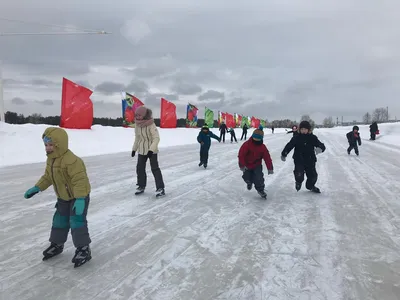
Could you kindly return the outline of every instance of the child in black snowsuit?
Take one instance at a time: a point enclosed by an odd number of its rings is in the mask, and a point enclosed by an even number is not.
[[[200,160],[199,167],[203,165],[205,169],[206,167],[207,169],[209,151],[211,144],[211,138],[213,138],[219,141],[220,143],[220,138],[214,134],[214,133],[209,130],[208,126],[204,125],[198,135],[197,140],[201,145],[200,148]]]
[[[378,125],[376,121],[375,121],[369,126],[370,130],[370,140],[375,140],[376,138],[376,134],[378,130]]]
[[[351,150],[355,149],[354,150],[357,156],[359,155],[358,145],[359,146],[361,146],[361,140],[358,126],[354,126],[352,131],[348,132],[346,135],[349,145],[348,150],[347,148],[347,153],[350,155]]]
[[[237,144],[237,141],[234,129],[233,128],[229,128],[227,131],[229,134],[230,132],[231,138],[231,142],[232,144],[234,139]]]
[[[292,137],[283,150],[281,154],[281,160],[285,161],[289,152],[294,148],[294,152],[293,157],[295,166],[294,173],[296,190],[299,191],[304,180],[304,173],[307,175],[306,188],[311,191],[316,193],[320,193],[320,189],[315,186],[318,176],[316,169],[316,153],[324,152],[326,148],[324,144],[311,132],[311,124],[307,121],[302,121],[299,127],[300,131],[298,135]]]
[[[246,141],[247,137],[247,134],[248,128],[247,124],[244,124],[242,128],[242,135],[240,140],[243,140],[243,137]]]
[[[292,129],[291,131],[287,131],[287,134],[292,133],[294,137],[295,136],[299,134],[298,132],[298,129],[296,125],[294,125],[293,124]]]
[[[219,139],[223,141],[224,144],[225,142],[225,135],[227,131],[227,129],[228,129],[226,124],[223,122],[221,122],[221,124],[219,128],[220,134],[220,135]]]

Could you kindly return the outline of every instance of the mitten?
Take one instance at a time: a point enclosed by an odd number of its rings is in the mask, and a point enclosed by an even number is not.
[[[268,170],[268,175],[274,174],[274,171],[272,170]]]
[[[134,157],[135,156],[135,152],[136,151],[132,150],[131,155],[131,157]]]
[[[84,211],[85,207],[85,199],[83,198],[76,198],[75,202],[74,203],[73,208],[75,211],[75,215],[82,215]]]
[[[31,188],[26,191],[24,195],[24,198],[28,199],[32,197],[36,194],[40,192],[40,191],[39,187],[35,186]]]
[[[323,152],[324,151],[320,148],[318,147],[314,149],[316,150],[315,151],[317,155]]]
[[[283,156],[282,154],[281,159],[284,163],[286,160],[286,156]]]
[[[148,159],[149,157],[150,159],[153,154],[153,151],[148,151],[147,155]]]

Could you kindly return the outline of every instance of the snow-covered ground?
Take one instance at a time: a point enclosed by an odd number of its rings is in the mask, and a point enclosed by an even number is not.
[[[96,127],[89,133],[70,132],[71,148],[85,159],[93,189],[88,218],[92,244],[93,260],[76,270],[71,262],[74,251],[70,237],[63,255],[45,262],[41,261],[42,251],[47,247],[55,201],[52,189],[25,200],[22,195],[39,177],[44,169],[44,163],[24,164],[28,161],[44,161],[43,148],[40,138],[44,126],[11,126],[2,124],[0,136],[4,162],[12,166],[0,168],[0,200],[3,208],[0,217],[0,299],[14,300],[37,299],[67,300],[122,299],[188,300],[257,299],[380,299],[391,300],[400,299],[400,147],[400,124],[382,124],[377,141],[368,141],[368,128],[360,126],[363,139],[359,157],[346,154],[347,143],[344,135],[352,127],[315,130],[315,134],[327,145],[327,151],[318,156],[319,185],[323,194],[312,194],[305,190],[295,192],[292,161],[280,162],[280,152],[291,136],[277,132],[273,135],[266,129],[265,142],[270,150],[276,173],[266,177],[268,200],[261,200],[254,190],[247,191],[237,164],[237,155],[240,144],[212,143],[208,170],[198,168],[199,148],[195,140],[198,130],[161,130],[160,165],[165,179],[167,196],[161,199],[153,198],[154,180],[148,169],[148,192],[140,197],[134,197],[136,158],[132,159],[130,153],[134,131]],[[92,156],[107,151],[120,153]]]

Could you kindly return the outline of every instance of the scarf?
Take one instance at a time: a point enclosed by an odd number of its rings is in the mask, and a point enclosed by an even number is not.
[[[146,127],[152,125],[154,123],[154,119],[152,118],[148,119],[138,120],[136,118],[135,123],[138,127]]]

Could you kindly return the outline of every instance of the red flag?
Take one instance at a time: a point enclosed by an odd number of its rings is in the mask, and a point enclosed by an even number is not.
[[[176,105],[163,98],[161,98],[161,102],[160,121],[160,128],[176,128],[177,126]]]
[[[85,87],[79,85],[63,77],[62,90],[62,97],[61,110],[60,127],[66,128],[77,129],[90,129],[93,123],[93,104],[90,97],[93,92],[89,89]]]

